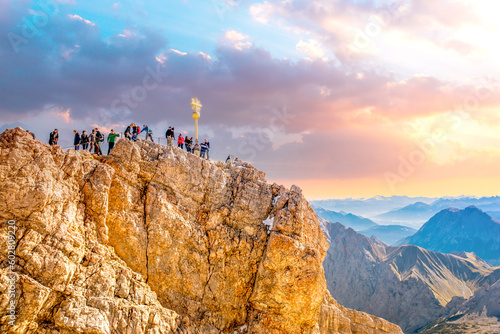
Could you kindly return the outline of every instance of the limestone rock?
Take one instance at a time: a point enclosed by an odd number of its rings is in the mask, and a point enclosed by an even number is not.
[[[0,247],[8,250],[7,220],[16,221],[16,261],[11,274],[6,251],[0,254],[0,331],[11,333],[96,333],[100,334],[129,333],[315,333],[401,333],[399,327],[367,314],[343,308],[326,292],[326,283],[322,263],[329,246],[314,212],[297,187],[288,190],[281,186],[267,183],[264,174],[247,164],[236,166],[203,160],[175,147],[164,147],[145,141],[119,140],[110,156],[99,157],[84,151],[63,150],[36,141],[19,127],[3,133],[0,138],[0,230]],[[10,278],[15,275],[17,317],[13,327],[8,314]]]

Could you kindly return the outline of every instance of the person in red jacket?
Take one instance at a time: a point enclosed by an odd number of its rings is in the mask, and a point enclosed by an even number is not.
[[[179,134],[178,141],[178,147],[182,149],[185,147],[183,147],[184,145],[184,136],[183,138],[182,134],[183,133]]]

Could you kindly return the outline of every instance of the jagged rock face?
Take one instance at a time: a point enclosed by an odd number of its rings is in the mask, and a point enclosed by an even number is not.
[[[23,130],[6,131],[0,139],[0,181],[1,249],[7,249],[7,220],[14,220],[16,228],[16,310],[17,316],[14,327],[7,323],[11,320],[7,315],[9,280],[13,275],[7,272],[7,252],[1,252],[0,297],[0,332],[10,333],[170,333],[178,327],[178,315],[160,304],[142,276],[131,270],[126,263],[116,256],[112,248],[99,242],[106,234],[105,218],[108,201],[106,194],[109,190],[114,170],[92,158],[89,153],[71,151],[65,154],[58,148],[40,144],[30,139]]]
[[[330,246],[324,265],[328,289],[343,305],[370,313],[400,325],[406,333],[411,333],[442,316],[449,314],[446,306],[454,296],[468,298],[481,287],[493,285],[500,277],[499,272],[483,261],[468,254],[451,255],[431,252],[415,246],[392,247],[371,241],[370,239],[338,223],[325,223],[325,227],[331,240]]]
[[[289,189],[266,183],[263,173],[248,165],[238,167],[206,161],[179,149],[162,147],[146,141],[119,141],[109,157],[97,157],[83,151],[64,151],[35,141],[21,128],[4,132],[0,139],[0,211],[2,231],[7,231],[7,220],[16,221],[16,309],[18,316],[13,327],[9,325],[8,306],[9,273],[6,252],[0,256],[0,323],[2,332],[23,333],[343,333],[400,333],[400,328],[382,320],[350,310],[345,310],[325,295],[326,285],[322,263],[329,246],[312,209],[297,187]],[[6,250],[9,241],[6,233],[1,233],[0,246]],[[343,327],[331,327],[332,319],[342,319]]]

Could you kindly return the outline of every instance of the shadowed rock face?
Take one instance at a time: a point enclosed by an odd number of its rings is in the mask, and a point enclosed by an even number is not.
[[[328,294],[322,264],[328,245],[312,209],[296,186],[289,189],[266,182],[263,173],[246,164],[237,167],[203,160],[176,148],[167,148],[145,141],[132,142],[120,139],[109,157],[97,157],[83,151],[64,151],[35,141],[20,128],[3,132],[0,138],[0,228],[7,232],[7,219],[16,221],[16,309],[18,316],[13,327],[8,324],[9,280],[7,253],[2,251],[0,259],[0,323],[2,332],[23,333],[358,333],[402,333],[398,327],[384,320],[339,306]],[[8,240],[7,233],[1,233],[0,247],[7,250]]]

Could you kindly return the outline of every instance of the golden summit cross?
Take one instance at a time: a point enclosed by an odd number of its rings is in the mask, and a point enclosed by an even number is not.
[[[200,114],[199,111],[201,110],[202,106],[201,101],[196,97],[194,98],[192,98],[191,101],[192,108],[194,111],[192,116],[195,121],[195,140],[198,140],[198,119],[200,118]]]

